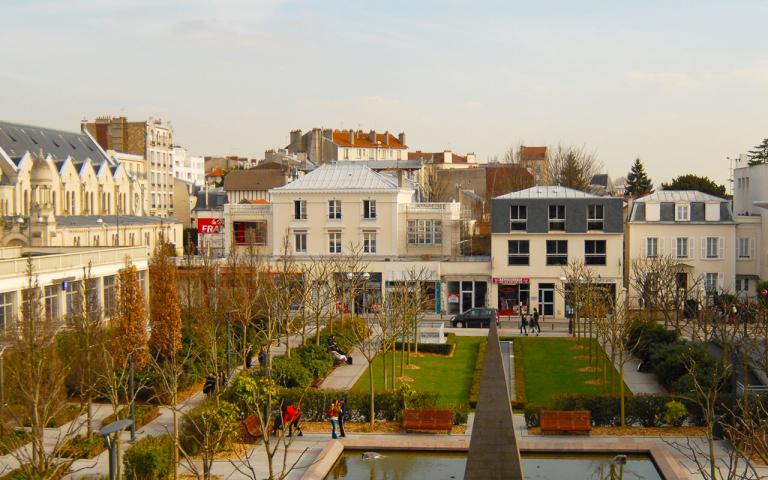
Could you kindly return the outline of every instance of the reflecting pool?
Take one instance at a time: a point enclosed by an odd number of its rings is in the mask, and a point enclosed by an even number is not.
[[[381,457],[373,460],[363,459],[361,451],[345,451],[326,477],[327,480],[348,479],[385,480],[415,479],[420,480],[443,480],[462,479],[466,462],[466,453],[406,452],[380,451]],[[612,460],[616,456],[611,454],[523,454],[523,466],[526,479],[533,480],[610,480],[614,479],[635,480],[661,480],[662,478],[649,456],[636,454],[628,455],[624,465],[613,465]]]

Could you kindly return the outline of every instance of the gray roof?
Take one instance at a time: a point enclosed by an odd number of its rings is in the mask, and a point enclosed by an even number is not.
[[[663,202],[724,202],[728,200],[698,191],[688,190],[662,190],[639,198],[634,201],[637,202],[646,202],[650,201]]]
[[[210,210],[223,209],[224,204],[228,202],[227,194],[223,191],[208,191],[207,196],[205,190],[203,189],[197,192],[197,201],[193,210],[195,211],[204,210]]]
[[[177,219],[146,216],[120,215],[121,216],[111,215],[104,215],[100,216],[94,215],[75,215],[71,216],[60,216],[56,217],[56,222],[58,227],[68,227],[72,228],[79,227],[92,227],[100,225],[115,226],[119,223],[121,226],[134,225],[154,225],[180,223]],[[97,221],[101,218],[102,222]]]
[[[547,199],[570,198],[601,198],[599,197],[582,191],[560,186],[535,186],[530,188],[510,193],[496,197],[498,199]]]
[[[607,174],[595,174],[590,181],[590,185],[600,186],[603,187],[608,188],[609,184],[609,178]]]
[[[111,163],[110,159],[95,141],[85,133],[72,132],[0,121],[0,147],[17,165],[26,152],[37,155],[41,149],[45,155],[50,155],[54,157],[54,161],[58,167],[70,156],[76,164],[83,164],[88,158],[96,167],[104,162]]]
[[[377,173],[365,165],[350,162],[348,163],[337,163],[325,164],[284,186],[271,190],[277,193],[286,192],[309,191],[367,190],[385,190],[396,191],[400,189],[397,185],[397,181],[388,176]]]

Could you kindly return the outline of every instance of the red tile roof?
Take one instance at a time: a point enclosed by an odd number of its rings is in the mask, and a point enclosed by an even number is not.
[[[367,132],[360,130],[333,130],[332,135],[332,141],[341,147],[374,148],[377,146],[383,148],[404,149],[408,147],[400,142],[398,137],[388,132],[381,133],[375,132],[376,143],[372,140],[371,135],[374,132]]]
[[[226,171],[221,168],[218,167],[214,168],[205,174],[208,177],[220,177],[225,175]]]

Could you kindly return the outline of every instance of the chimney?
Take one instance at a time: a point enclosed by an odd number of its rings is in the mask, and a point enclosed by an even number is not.
[[[369,134],[369,137],[372,143],[373,142],[375,145],[376,141],[376,134],[375,130],[371,130]]]
[[[406,143],[406,137],[404,132],[400,132],[398,136],[399,142],[404,146],[406,146],[405,141]]]
[[[384,145],[389,145],[389,133],[387,129],[384,134]]]
[[[447,164],[451,164],[452,162],[452,151],[448,150],[444,150],[443,155],[443,163]]]
[[[353,129],[349,129],[348,133],[349,141],[350,145],[354,145],[354,131]]]

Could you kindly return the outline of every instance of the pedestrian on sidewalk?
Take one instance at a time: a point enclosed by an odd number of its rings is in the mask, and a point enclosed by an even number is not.
[[[343,398],[338,401],[339,409],[339,416],[338,420],[339,428],[339,433],[341,437],[346,437],[345,431],[345,427],[344,427],[347,415],[347,408],[346,399]]]
[[[520,332],[521,334],[525,334],[525,336],[528,336],[528,332],[527,329],[528,323],[523,305],[521,305],[520,310]]]
[[[203,392],[205,395],[209,396],[213,394],[217,388],[217,375],[213,373],[209,373],[206,378],[204,385]]]
[[[340,411],[340,407],[338,401],[333,401],[329,409],[326,413],[327,418],[328,418],[332,426],[332,439],[338,439],[337,432],[337,428]]]
[[[251,369],[252,365],[253,348],[252,344],[248,344],[245,354],[245,365],[247,369]]]
[[[279,431],[283,426],[283,413],[280,409],[276,409],[272,412],[273,424],[272,435],[277,436]]]
[[[300,405],[294,406],[293,403],[289,403],[289,404],[286,408],[283,418],[283,423],[288,426],[289,431],[288,436],[291,437],[294,427],[298,432],[298,436],[303,436],[303,433],[299,425],[299,422],[301,418],[301,414]]]
[[[539,321],[540,316],[537,308],[535,307],[533,312],[531,324],[531,329],[536,332],[536,337],[537,335],[538,337],[541,332]]]

